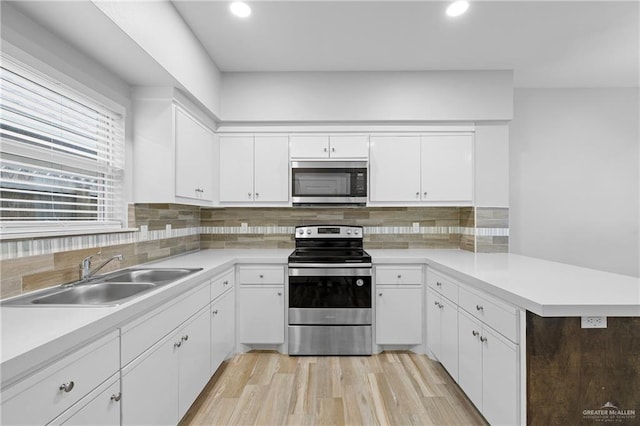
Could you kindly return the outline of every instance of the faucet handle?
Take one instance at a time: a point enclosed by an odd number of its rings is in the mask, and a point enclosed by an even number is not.
[[[98,256],[102,254],[102,253],[101,249],[100,251],[92,255],[85,257],[82,261],[82,265],[90,265],[92,257]]]

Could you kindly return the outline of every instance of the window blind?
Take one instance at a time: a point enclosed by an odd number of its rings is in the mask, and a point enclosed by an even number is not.
[[[39,230],[65,230],[79,228],[121,228],[124,160],[124,116],[95,101],[3,55],[0,70],[0,210],[3,234]]]

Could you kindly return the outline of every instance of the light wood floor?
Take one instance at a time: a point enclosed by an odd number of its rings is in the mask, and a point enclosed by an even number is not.
[[[486,423],[439,364],[422,355],[403,353],[385,353],[369,357],[293,357],[271,352],[252,352],[237,355],[222,366],[182,420],[181,425],[421,425],[486,425]]]

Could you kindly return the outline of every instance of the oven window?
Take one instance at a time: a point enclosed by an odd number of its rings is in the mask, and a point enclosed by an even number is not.
[[[325,277],[289,276],[289,308],[371,308],[371,277],[339,277],[335,276]]]

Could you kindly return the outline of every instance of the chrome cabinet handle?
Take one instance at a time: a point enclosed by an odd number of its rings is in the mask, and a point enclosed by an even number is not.
[[[482,336],[480,338],[481,343],[482,342],[487,342],[488,340],[486,337]]]
[[[264,278],[264,276],[265,275],[261,274],[260,273],[259,278],[263,279],[261,278]]]
[[[324,152],[328,152],[328,148],[325,147],[323,150]]]
[[[184,335],[186,336],[182,336],[181,340],[183,341],[187,341],[189,339],[189,335]]]
[[[331,149],[331,152],[335,152],[335,148],[333,146]]]
[[[182,341],[177,341],[179,342],[174,343],[174,348],[178,348],[181,347],[182,343]]]
[[[283,294],[281,292],[277,292],[277,295],[280,296]]]
[[[383,296],[383,293],[379,293],[379,296]]]
[[[251,194],[249,191],[248,196],[250,198],[251,198]]]
[[[214,314],[212,315],[217,315],[218,314],[218,310],[214,310],[212,313]]]
[[[439,287],[443,286],[442,285],[442,283],[440,282],[436,282],[436,285]]]
[[[419,198],[420,196],[419,190],[417,193],[416,191],[416,198]]]
[[[434,303],[435,306],[439,306],[439,304],[436,300]]]
[[[257,191],[255,194],[256,199],[257,198],[259,197],[259,193]]]
[[[483,306],[479,305],[476,305],[476,309],[479,311],[482,311],[483,310]]]
[[[121,393],[116,393],[118,394],[113,394],[110,399],[113,401],[117,402],[120,401],[121,397]]]
[[[74,387],[74,381],[71,381],[68,383],[60,385],[59,390],[66,392],[70,392]]]
[[[427,196],[427,192],[425,191],[423,194],[424,198],[425,197]]]
[[[402,277],[401,273],[400,275],[399,273],[397,276],[398,279],[401,279]]]
[[[473,329],[472,334],[474,337],[479,335],[480,333],[474,330]]]
[[[223,283],[223,285],[228,285],[229,284],[228,280],[225,280]]]

